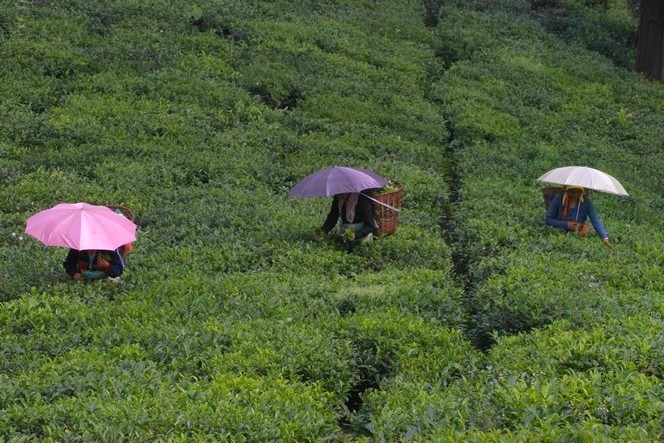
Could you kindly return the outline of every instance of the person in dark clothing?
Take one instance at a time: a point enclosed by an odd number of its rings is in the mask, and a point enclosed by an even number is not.
[[[339,219],[341,219],[341,223],[339,227],[339,233],[344,240],[348,242],[363,242],[370,241],[377,230],[378,226],[375,219],[373,206],[370,200],[365,195],[358,193],[345,193],[335,195],[328,215],[323,225],[317,232],[315,237],[319,241],[336,226]]]
[[[120,252],[117,248],[115,251],[103,250],[80,250],[70,249],[66,258],[63,264],[67,274],[77,281],[82,277],[97,278],[108,277],[113,280],[117,280],[124,270],[124,261]]]

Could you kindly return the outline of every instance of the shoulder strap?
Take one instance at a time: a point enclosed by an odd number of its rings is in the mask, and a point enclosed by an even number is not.
[[[387,208],[396,212],[400,212],[400,209],[395,208],[391,206],[369,196],[366,194],[362,193],[360,194],[371,200]]]

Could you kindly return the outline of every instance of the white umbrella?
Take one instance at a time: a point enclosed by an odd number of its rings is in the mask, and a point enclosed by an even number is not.
[[[539,177],[538,181],[546,182],[554,184],[572,186],[580,186],[589,189],[612,194],[627,196],[628,194],[622,185],[613,177],[599,170],[588,167],[578,166],[570,166],[566,167],[562,167],[551,170]]]

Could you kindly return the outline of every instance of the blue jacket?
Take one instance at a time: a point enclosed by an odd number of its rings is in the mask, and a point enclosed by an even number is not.
[[[563,218],[562,192],[553,198],[546,214],[546,224],[560,229],[567,230],[567,222],[570,221],[585,223],[586,219],[589,217],[593,227],[602,240],[608,236],[597,214],[589,197],[585,195],[583,204],[579,201],[576,208],[568,208],[567,216]]]

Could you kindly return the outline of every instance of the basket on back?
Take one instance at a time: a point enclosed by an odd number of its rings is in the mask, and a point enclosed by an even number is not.
[[[105,205],[110,209],[117,213],[119,213],[134,223],[135,217],[134,212],[130,209],[126,207],[117,205]],[[123,259],[127,259],[126,258],[129,252],[133,249],[133,245],[130,243],[120,247],[119,249]]]
[[[372,195],[372,199],[377,200],[372,202],[374,209],[375,217],[378,227],[376,235],[377,237],[390,234],[395,232],[398,224],[399,210],[400,210],[404,187],[402,183],[394,180],[390,180],[394,183],[398,185],[397,189]]]
[[[107,205],[107,207],[115,212],[119,212],[132,222],[134,222],[135,216],[132,210],[123,206],[113,205]]]
[[[551,202],[555,196],[563,191],[564,190],[560,187],[546,187],[542,189],[544,200],[545,209],[548,210],[549,207]]]

